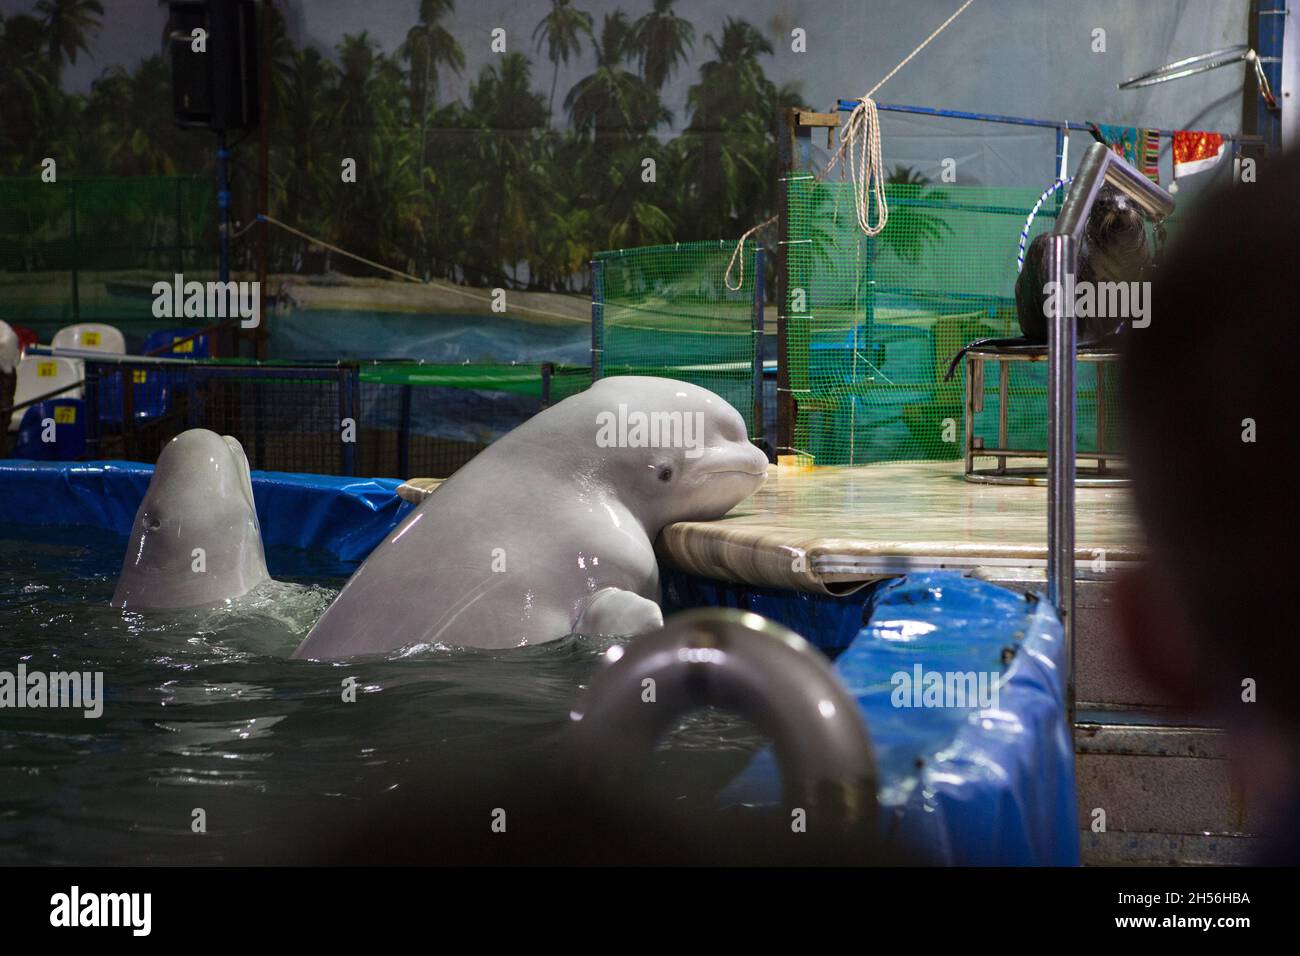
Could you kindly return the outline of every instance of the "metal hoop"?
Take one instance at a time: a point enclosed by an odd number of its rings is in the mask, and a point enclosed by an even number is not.
[[[1130,78],[1118,84],[1117,88],[1123,90],[1142,88],[1202,73],[1241,62],[1247,62],[1253,67],[1261,93],[1270,109],[1276,109],[1277,105],[1271,87],[1257,53],[1245,43],[1178,60]]]

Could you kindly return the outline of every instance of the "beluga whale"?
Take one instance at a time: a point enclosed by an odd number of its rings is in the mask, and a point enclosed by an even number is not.
[[[660,584],[653,543],[661,529],[672,522],[719,519],[758,489],[767,476],[767,456],[749,441],[743,417],[719,395],[691,383],[654,377],[613,376],[539,413],[482,451],[425,499],[367,558],[294,653],[294,658],[323,659],[390,653],[422,644],[497,649],[548,642],[570,634],[631,636],[661,627]]]
[[[111,603],[113,607],[132,610],[197,608],[237,599],[269,579],[247,458],[238,440],[203,429],[191,429],[175,436],[162,450],[146,493],[136,513],[118,582]]]

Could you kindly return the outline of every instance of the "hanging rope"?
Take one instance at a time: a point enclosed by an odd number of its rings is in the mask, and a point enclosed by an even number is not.
[[[468,291],[448,282],[425,280],[345,250],[318,237],[310,235],[266,214],[258,214],[252,223],[240,230],[240,235],[256,222],[263,221],[319,246],[397,277],[411,282],[445,290],[471,300],[487,303],[491,306],[495,301],[492,297]],[[531,313],[581,323],[589,323],[589,319],[528,306],[512,305],[510,311]]]
[[[872,96],[962,14],[975,0],[965,0],[960,7],[941,24],[863,96],[852,111],[842,131],[840,146],[818,178],[823,178],[843,159],[852,183],[858,226],[869,236],[876,236],[884,229],[888,219],[888,209],[884,191],[884,175],[878,111]],[[723,280],[729,290],[738,291],[743,281],[743,258],[740,253],[746,239],[756,231],[774,222],[777,216],[746,231],[739,241]],[[741,260],[739,285],[731,286],[730,277],[739,256]],[[876,221],[873,226],[870,220],[870,197],[874,193],[876,201]]]
[[[881,138],[877,106],[868,93],[859,100],[842,131],[840,147],[829,162],[823,175],[828,174],[843,159],[848,170],[858,226],[867,236],[877,236],[885,227],[888,220],[888,207],[884,189],[885,172],[881,152]],[[870,223],[870,198],[874,192],[876,211],[875,226]]]
[[[744,257],[740,255],[746,241],[754,233],[776,222],[778,217],[774,216],[753,227],[742,235],[731,258],[724,277],[724,283],[731,292],[739,291],[743,285],[744,277]],[[730,279],[731,274],[738,260],[740,264],[739,275],[736,285],[732,285]]]
[[[856,218],[860,229],[868,236],[877,236],[885,227],[888,220],[888,208],[884,190],[885,169],[883,165],[881,139],[877,106],[872,98],[877,91],[924,49],[969,7],[975,0],[966,0],[960,7],[941,24],[861,98],[852,111],[842,131],[840,146],[829,162],[821,178],[828,174],[842,159],[847,168],[855,204]],[[870,200],[873,193],[875,197],[876,210],[875,225],[871,223]]]

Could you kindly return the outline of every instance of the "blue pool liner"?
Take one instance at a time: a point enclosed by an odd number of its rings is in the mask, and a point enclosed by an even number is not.
[[[328,553],[342,562],[361,561],[413,507],[395,495],[400,481],[393,479],[368,479],[253,471],[251,477],[264,543],[268,546],[285,546]],[[0,459],[0,521],[37,526],[88,526],[128,536],[137,510],[152,477],[153,465],[111,461],[66,463]]]
[[[844,597],[788,592],[694,579],[670,572],[665,587],[670,600],[683,607],[687,602],[749,609],[796,630],[835,656],[834,671],[858,702],[877,757],[882,830],[902,846],[915,848],[927,862],[954,865],[1079,865],[1079,853],[1072,739],[1065,718],[1064,644],[1060,623],[1048,603],[953,571],[917,572]],[[997,706],[898,707],[894,701],[896,673],[914,676],[918,665],[923,673],[981,673],[999,675]],[[725,804],[765,805],[779,802],[781,785],[774,753],[765,749],[720,795]]]
[[[931,862],[961,865],[1077,865],[1079,861],[1072,741],[1065,722],[1064,645],[1058,620],[1046,603],[952,571],[920,572],[839,597],[711,581],[664,568],[664,612],[699,606],[729,606],[755,611],[800,633],[833,658],[836,673],[857,701],[873,742],[879,769],[882,828]],[[398,481],[253,471],[254,494],[265,543],[327,553],[344,562],[360,562],[413,507],[396,496]],[[36,526],[92,527],[127,536],[154,469],[151,465],[121,462],[64,463],[0,460],[0,522]],[[892,674],[924,672],[998,672],[998,707],[894,707]],[[722,793],[725,803],[777,803],[781,785],[772,753],[764,750]]]

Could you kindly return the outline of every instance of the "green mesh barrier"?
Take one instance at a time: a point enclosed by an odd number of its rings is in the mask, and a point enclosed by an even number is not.
[[[886,186],[889,220],[881,235],[870,238],[857,229],[849,184],[794,174],[787,179],[787,353],[790,387],[797,409],[793,445],[820,464],[854,464],[887,461],[958,459],[964,454],[963,367],[944,381],[950,358],[965,344],[980,338],[1020,335],[1013,302],[1019,232],[1041,189],[913,184]],[[1007,382],[1007,445],[1017,449],[1045,449],[1047,409],[1046,362],[1013,364]],[[1078,448],[1095,449],[1097,425],[1097,365],[1078,364],[1077,421]],[[998,442],[1000,383],[996,365],[986,364],[983,409],[975,417],[974,433],[990,448]],[[1108,448],[1115,448],[1118,419],[1113,368],[1108,368],[1102,402]],[[1050,199],[1036,217],[1030,239],[1053,226],[1056,204]]]
[[[160,328],[175,326],[176,321],[153,318],[151,283],[178,273],[213,274],[216,248],[214,188],[210,180],[199,177],[61,178],[53,184],[36,178],[0,179],[0,319],[44,330],[42,322],[95,321]]]
[[[746,242],[743,279],[738,262],[730,281],[740,289],[729,289],[723,279],[736,247],[735,240],[682,243],[598,253],[596,257],[598,320],[603,375],[656,375],[690,382],[720,394],[744,416],[751,437],[761,436],[762,422],[756,421],[754,312],[757,244]]]

